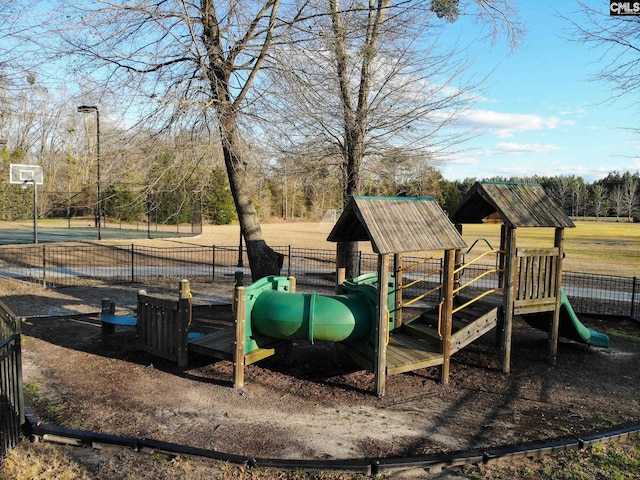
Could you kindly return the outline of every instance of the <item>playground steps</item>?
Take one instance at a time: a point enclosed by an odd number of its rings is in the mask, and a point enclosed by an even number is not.
[[[494,299],[490,298],[485,301],[481,301],[455,313],[452,320],[451,354],[455,353],[465,347],[497,326],[499,306]],[[436,345],[440,345],[441,339],[438,330],[438,309],[434,309],[402,324],[402,332],[410,336],[426,340]],[[465,300],[461,300],[458,304],[463,304]]]
[[[390,336],[389,343],[387,347],[386,360],[386,369],[387,375],[393,375],[407,372],[423,368],[441,365],[444,363],[444,358],[438,347],[406,334],[401,333],[397,333]]]
[[[189,351],[222,360],[233,360],[235,333],[234,328],[225,328],[188,341]],[[270,344],[259,348],[249,353],[245,354],[245,365],[251,364],[275,354],[277,341],[274,341]]]
[[[451,341],[451,354],[454,354],[479,338],[497,326],[498,320],[498,307],[494,307],[494,308],[482,316],[461,329],[452,334]]]
[[[390,336],[386,351],[386,375],[392,375],[409,372],[422,368],[441,365],[445,362],[443,356],[439,351],[439,347],[406,334],[399,332],[395,332]],[[371,357],[361,350],[362,345],[336,343],[336,348],[341,352],[363,368],[373,372],[374,369],[374,363]]]

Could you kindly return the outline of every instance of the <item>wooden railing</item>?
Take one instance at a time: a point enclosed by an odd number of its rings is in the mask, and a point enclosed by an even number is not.
[[[188,330],[191,319],[191,297],[187,280],[181,282],[180,296],[178,300],[163,299],[149,296],[144,291],[138,292],[137,348],[151,354],[177,363],[180,368],[188,365]]]
[[[521,314],[551,311],[555,309],[557,293],[559,289],[557,284],[558,279],[559,248],[518,248],[516,252],[516,263],[515,267],[517,274],[516,282],[514,286],[514,314]]]

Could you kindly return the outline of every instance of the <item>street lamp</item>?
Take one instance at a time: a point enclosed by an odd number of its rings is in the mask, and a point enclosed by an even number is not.
[[[96,116],[96,150],[97,172],[97,217],[98,239],[101,240],[101,233],[102,203],[101,192],[100,169],[100,130],[99,111],[97,106],[89,106],[84,105],[76,107],[79,113],[90,113],[95,112]]]

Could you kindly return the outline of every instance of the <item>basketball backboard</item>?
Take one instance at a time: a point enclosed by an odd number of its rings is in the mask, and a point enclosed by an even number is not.
[[[10,177],[9,182],[12,184],[19,184],[23,185],[28,184],[43,185],[44,179],[44,171],[43,167],[38,165],[18,164],[10,164]]]

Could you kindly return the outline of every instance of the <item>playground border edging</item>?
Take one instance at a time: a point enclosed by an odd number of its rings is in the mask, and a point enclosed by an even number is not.
[[[373,476],[400,470],[421,469],[431,472],[438,472],[443,469],[457,466],[477,464],[489,465],[512,459],[523,458],[537,459],[567,450],[580,451],[598,444],[617,442],[640,436],[640,424],[573,438],[564,438],[533,442],[520,445],[501,447],[486,450],[476,449],[409,457],[334,459],[330,460],[314,459],[295,459],[257,458],[157,440],[99,433],[86,430],[73,429],[39,422],[29,407],[25,407],[24,436],[40,438],[44,442],[96,448],[100,445],[126,447],[138,452],[146,450],[161,451],[170,454],[186,454],[226,462],[249,468],[272,468],[284,470],[294,470],[305,469],[323,471],[345,471]]]

